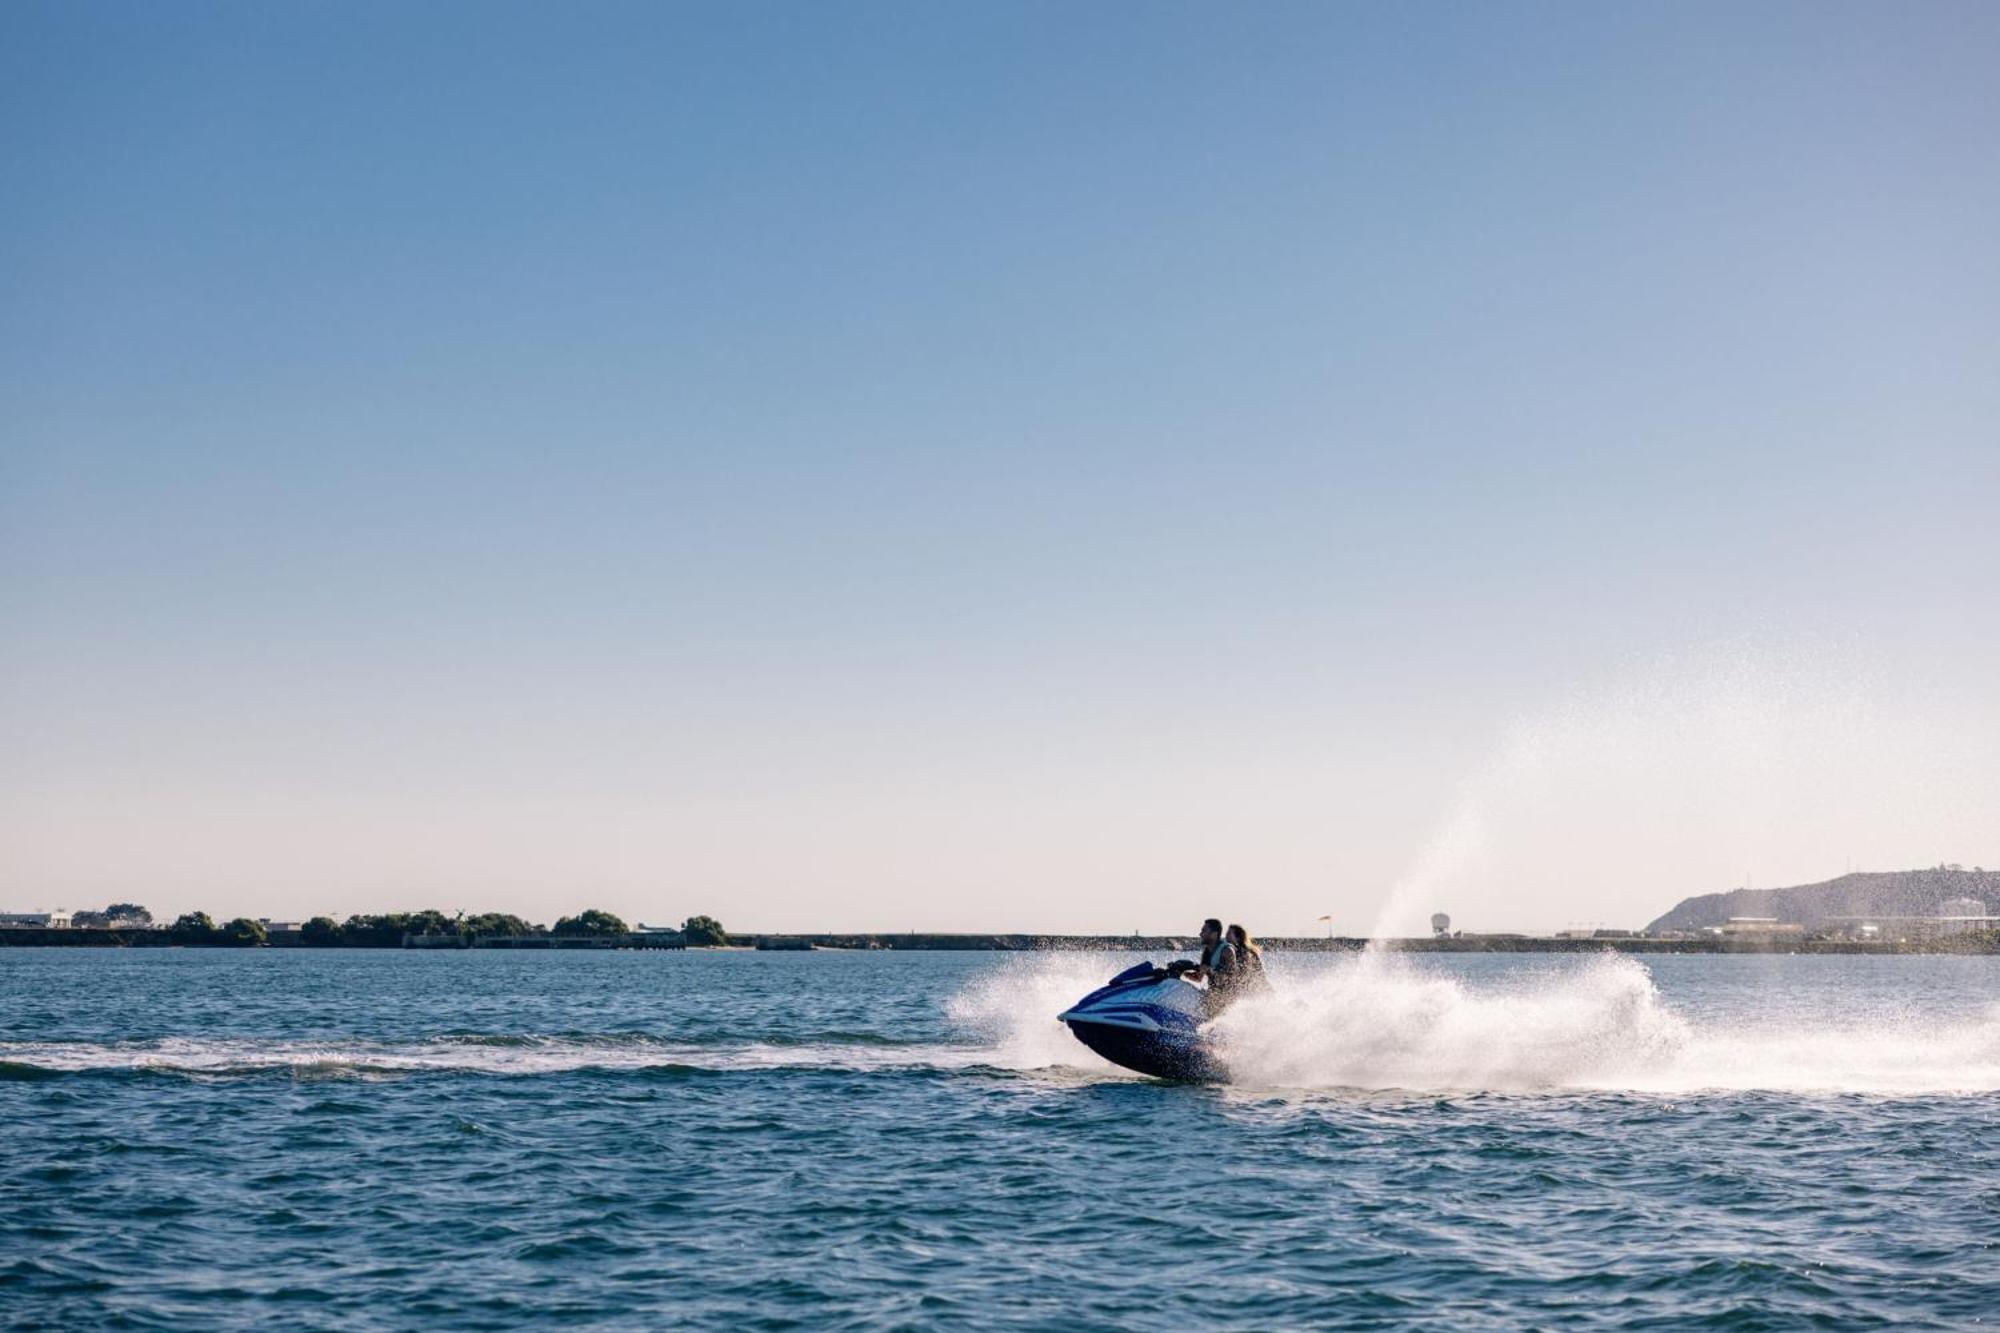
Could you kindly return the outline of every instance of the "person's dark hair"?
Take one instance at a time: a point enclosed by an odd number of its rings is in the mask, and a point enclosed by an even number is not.
[[[1204,932],[1212,931],[1218,934],[1222,933],[1223,927],[1222,922],[1216,918],[1209,918],[1204,921],[1202,928]]]

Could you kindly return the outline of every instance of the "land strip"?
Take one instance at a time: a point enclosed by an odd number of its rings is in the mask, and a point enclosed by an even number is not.
[[[1497,934],[1383,939],[1377,946],[1402,953],[1827,954],[1831,955],[2000,954],[2000,932],[1969,933],[1907,940],[1691,938],[1577,938]],[[766,951],[949,951],[1146,953],[1167,956],[1194,952],[1196,942],[1189,936],[899,932],[881,933],[731,934],[733,946]],[[231,947],[223,943],[189,946],[164,929],[0,928],[0,947]],[[468,939],[464,947],[527,949],[654,949],[664,947],[657,933],[589,937],[529,936]],[[1272,952],[1355,953],[1371,944],[1365,937],[1267,937],[1259,943]],[[313,947],[274,934],[265,948]],[[403,947],[401,942],[369,946],[341,945],[332,947]]]

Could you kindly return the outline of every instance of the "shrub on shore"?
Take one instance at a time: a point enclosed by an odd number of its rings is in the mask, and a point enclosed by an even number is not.
[[[454,920],[434,908],[405,913],[351,914],[340,927],[341,943],[355,947],[400,947],[405,935],[457,934],[457,926]]]
[[[629,926],[618,915],[595,907],[559,919],[551,930],[513,914],[498,912],[448,915],[436,909],[389,913],[351,914],[343,922],[322,914],[306,921],[282,941],[309,947],[399,948],[408,936],[452,936],[467,941],[483,938],[524,938],[542,935],[601,938],[627,935]],[[162,933],[175,944],[254,948],[271,943],[269,929],[259,920],[241,916],[219,926],[205,911],[183,913]],[[683,928],[690,946],[727,945],[730,939],[718,920],[705,914],[688,917]],[[91,916],[131,925],[150,920],[150,913],[135,904],[118,904]]]
[[[463,918],[458,924],[461,934],[469,938],[492,937],[525,937],[538,933],[539,928],[513,914],[501,913],[482,913]]]
[[[301,943],[306,947],[338,947],[345,942],[341,926],[330,917],[318,916],[306,921],[301,928]]]
[[[79,910],[72,915],[72,928],[93,929],[143,928],[152,925],[152,914],[143,906],[133,903],[113,903],[101,911]]]
[[[182,913],[169,930],[176,943],[193,944],[205,944],[213,942],[218,929],[206,912]]]
[[[239,917],[228,922],[219,932],[220,942],[231,947],[258,947],[268,943],[268,932],[262,922],[249,918]]]
[[[621,935],[627,933],[626,923],[616,915],[593,907],[574,916],[559,919],[554,925],[552,933],[559,936],[592,936]]]
[[[729,937],[719,921],[707,915],[690,916],[684,923],[683,930],[688,946],[723,946],[729,944]]]

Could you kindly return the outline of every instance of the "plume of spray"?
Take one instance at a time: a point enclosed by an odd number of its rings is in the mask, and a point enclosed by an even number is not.
[[[1686,895],[1747,885],[1807,882],[1859,868],[1909,868],[1946,859],[1972,860],[1994,835],[1989,812],[2000,803],[2000,780],[1988,761],[2000,722],[1991,704],[1946,701],[1929,692],[1893,692],[1880,669],[1823,645],[1731,644],[1632,670],[1511,723],[1493,757],[1461,788],[1445,819],[1382,904],[1370,933],[1373,939],[1418,933],[1435,909],[1482,929],[1543,930],[1582,924],[1636,927]]]
[[[1120,970],[1140,960],[1135,956],[1079,952],[1040,954],[978,977],[947,1002],[946,1010],[955,1027],[984,1048],[982,1063],[1013,1069],[1077,1068],[1101,1074],[1123,1074],[1083,1046],[1053,1017]]]

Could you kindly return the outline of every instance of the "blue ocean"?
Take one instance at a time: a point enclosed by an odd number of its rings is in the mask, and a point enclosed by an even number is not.
[[[0,950],[0,1325],[15,1328],[289,1329],[1226,1327],[1231,1328],[1961,1328],[2000,1316],[2000,958],[1273,956],[1274,995],[1240,1004],[1220,1025],[1238,1081],[1227,1088],[1156,1083],[1101,1063],[1053,1020],[1059,1010],[1132,959],[1115,955],[373,952]]]

